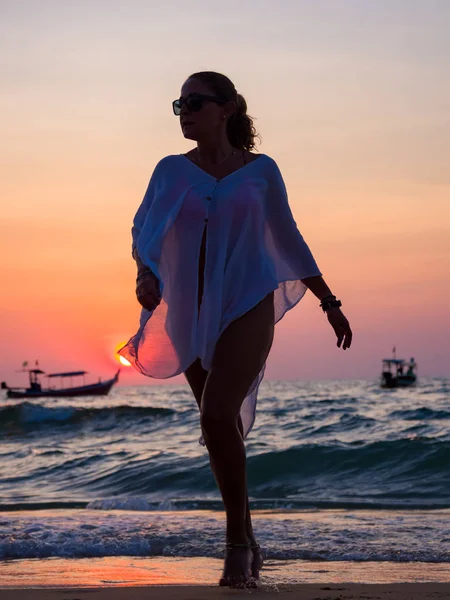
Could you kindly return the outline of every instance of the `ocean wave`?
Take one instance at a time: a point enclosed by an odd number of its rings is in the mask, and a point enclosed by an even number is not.
[[[431,381],[428,385],[435,395],[422,396],[423,387],[409,390],[381,391],[371,383],[332,382],[303,385],[297,382],[272,383],[262,388],[254,428],[246,443],[249,490],[252,503],[259,508],[350,507],[394,508],[407,507],[435,509],[450,506],[450,437],[448,397],[437,393],[442,386],[440,381]],[[4,510],[12,511],[14,507],[67,506],[86,506],[92,502],[132,508],[123,503],[130,497],[141,499],[133,505],[152,512],[168,505],[180,510],[221,507],[220,497],[209,463],[207,450],[197,444],[200,431],[199,414],[195,401],[187,388],[179,386],[115,388],[109,398],[7,403],[0,407],[0,495]]]
[[[450,419],[450,411],[444,410],[437,410],[426,407],[421,407],[411,410],[397,410],[391,413],[390,417],[394,418],[398,418],[408,420],[421,420],[444,419]]]
[[[357,442],[351,443],[302,444],[285,450],[250,451],[247,458],[247,476],[250,495],[254,504],[260,508],[299,508],[307,506],[334,508],[356,507],[387,508],[405,507],[424,508],[450,507],[450,476],[448,472],[450,457],[450,442],[420,438],[370,443]],[[220,507],[220,498],[206,453],[187,457],[168,450],[148,449],[145,454],[136,454],[125,447],[122,451],[102,448],[94,455],[76,457],[64,455],[44,456],[31,472],[19,472],[3,480],[3,485],[13,489],[26,484],[29,496],[37,489],[45,502],[74,498],[86,500],[85,506],[98,496],[99,507],[106,508],[100,503],[114,497],[116,505],[131,495],[140,497],[145,510],[159,509],[162,503],[172,502],[180,510]],[[10,495],[9,504],[23,503],[26,499]],[[43,498],[41,480],[45,480],[47,496]]]
[[[27,402],[23,402],[12,406],[0,407],[0,429],[9,429],[16,425],[24,425],[28,426],[52,424],[56,423],[65,424],[74,424],[92,420],[107,422],[113,419],[122,419],[139,420],[150,417],[165,417],[173,415],[178,411],[172,409],[160,407],[135,407],[126,405],[106,407],[87,407],[65,406],[53,407],[40,405]]]
[[[161,511],[151,514],[143,512],[88,510],[73,510],[59,512],[6,513],[0,514],[0,558],[21,559],[56,557],[68,558],[118,556],[160,556],[189,557],[200,556],[223,558],[224,530],[223,514],[208,512]],[[343,511],[339,512],[321,511],[253,511],[253,523],[258,540],[267,558],[283,560],[348,561],[439,562],[450,563],[450,537],[448,511],[429,513],[410,511],[382,512],[376,514],[372,511]]]

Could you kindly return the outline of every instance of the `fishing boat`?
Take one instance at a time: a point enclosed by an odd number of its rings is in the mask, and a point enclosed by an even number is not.
[[[89,372],[85,371],[78,371],[54,373],[46,373],[37,367],[38,362],[36,360],[36,368],[25,368],[28,362],[24,362],[24,366],[20,372],[28,372],[29,376],[29,388],[17,387],[9,387],[5,382],[1,382],[1,389],[7,390],[7,398],[14,398],[60,397],[67,397],[93,395],[107,395],[112,387],[118,380],[120,370],[119,368],[113,378],[102,382],[100,377],[98,382],[85,384],[84,376]],[[72,386],[72,377],[83,377],[83,385]],[[43,388],[39,379],[44,374],[48,379],[47,386]],[[60,387],[50,385],[56,378],[60,378]],[[67,387],[62,386],[63,381],[70,381]]]
[[[387,359],[383,359],[382,364],[381,382],[380,383],[382,388],[392,388],[412,386],[416,384],[417,380],[417,364],[412,356],[409,362],[403,359],[396,359],[395,346],[393,349],[393,358]]]

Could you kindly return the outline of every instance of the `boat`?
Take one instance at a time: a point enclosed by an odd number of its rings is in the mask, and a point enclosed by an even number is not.
[[[412,356],[409,362],[403,359],[396,359],[395,346],[393,349],[393,358],[382,360],[381,387],[384,388],[392,388],[414,386],[417,382],[417,364]]]
[[[119,368],[113,378],[102,382],[100,377],[98,382],[94,383],[86,384],[84,380],[84,376],[89,372],[85,371],[79,371],[52,373],[46,373],[38,368],[25,368],[29,364],[25,361],[20,372],[28,372],[29,376],[29,388],[17,387],[9,387],[5,382],[1,382],[1,389],[7,390],[7,398],[14,398],[60,397],[68,397],[94,395],[107,395],[114,384],[118,381],[120,370]],[[70,378],[70,386],[66,387],[52,387],[51,383],[56,378],[61,378],[60,383]],[[83,385],[72,386],[72,377],[81,377],[83,375]],[[43,374],[48,378],[47,387],[43,388],[39,379]],[[36,361],[36,367],[38,366],[38,361]]]

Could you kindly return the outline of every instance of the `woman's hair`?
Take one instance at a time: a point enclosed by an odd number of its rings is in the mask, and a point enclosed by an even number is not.
[[[235,101],[237,109],[229,118],[227,122],[227,135],[230,143],[236,148],[250,150],[255,147],[255,138],[261,139],[257,133],[253,124],[253,119],[247,113],[247,103],[241,94],[238,94],[234,85],[230,79],[224,75],[213,71],[202,71],[190,75],[187,79],[197,79],[206,86],[217,96],[222,100],[227,101]]]

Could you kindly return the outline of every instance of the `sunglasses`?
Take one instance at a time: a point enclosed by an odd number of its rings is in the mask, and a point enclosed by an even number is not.
[[[197,112],[201,110],[205,102],[211,101],[220,104],[224,104],[224,102],[215,96],[196,93],[192,93],[185,98],[181,97],[173,101],[172,105],[173,107],[173,111],[176,116],[180,115],[183,104],[185,104],[189,112]]]

